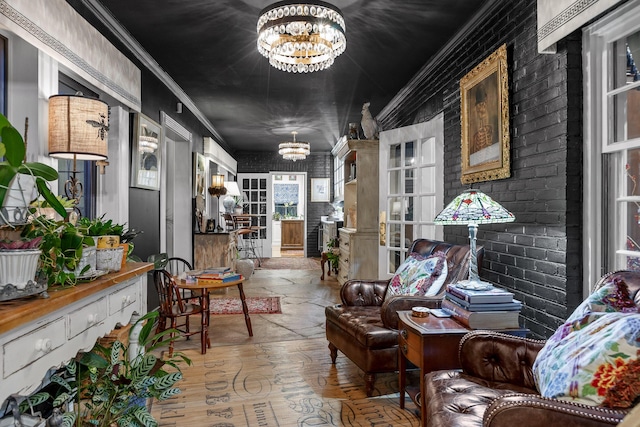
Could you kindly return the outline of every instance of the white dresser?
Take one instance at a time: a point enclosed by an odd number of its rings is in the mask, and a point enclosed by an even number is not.
[[[118,323],[127,325],[134,314],[141,315],[146,314],[147,296],[147,273],[154,265],[147,263],[128,263],[120,272],[109,274],[91,282],[64,289],[49,289],[49,298],[36,297],[0,303],[0,346],[2,359],[0,365],[0,406],[10,394],[28,395],[39,387],[48,370],[62,366],[80,351],[88,351],[93,347],[97,339],[109,333]]]

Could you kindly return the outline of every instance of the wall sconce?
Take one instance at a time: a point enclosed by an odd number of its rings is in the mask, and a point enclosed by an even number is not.
[[[76,160],[96,160],[102,165],[108,164],[106,161],[108,152],[107,141],[109,106],[101,100],[83,97],[80,93],[75,95],[54,95],[49,98],[49,133],[48,146],[49,156],[62,159],[73,159],[73,171],[65,183],[65,194],[67,198],[75,200],[76,208],[83,194],[82,183],[77,180]]]
[[[218,174],[220,175],[212,175],[212,183],[208,190],[210,195],[218,198],[217,211],[219,211],[220,203],[220,196],[227,194],[227,189],[224,184],[224,175]],[[219,222],[215,230],[222,233],[223,229]]]

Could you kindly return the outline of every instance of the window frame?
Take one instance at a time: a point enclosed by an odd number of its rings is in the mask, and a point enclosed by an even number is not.
[[[583,29],[583,100],[584,116],[583,131],[584,137],[583,172],[584,198],[583,213],[583,296],[589,295],[593,284],[606,272],[616,268],[616,252],[620,253],[618,247],[621,229],[617,226],[607,227],[610,221],[624,221],[620,208],[624,202],[621,191],[626,189],[625,182],[619,173],[624,164],[628,150],[640,147],[640,137],[612,143],[614,126],[609,98],[628,89],[610,89],[613,78],[612,68],[608,66],[612,58],[612,47],[614,42],[640,31],[640,5],[635,2],[623,5],[597,21]],[[619,230],[615,234],[612,230]]]

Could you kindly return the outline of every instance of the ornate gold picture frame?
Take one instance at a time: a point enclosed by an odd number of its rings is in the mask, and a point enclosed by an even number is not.
[[[510,149],[507,59],[506,45],[502,45],[493,53],[460,80],[461,103],[461,180],[463,184],[501,179],[510,177]]]

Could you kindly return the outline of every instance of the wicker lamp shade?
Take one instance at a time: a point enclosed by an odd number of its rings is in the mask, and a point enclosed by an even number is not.
[[[49,98],[49,133],[48,150],[51,157],[70,159],[89,160],[102,160],[107,158],[108,105],[102,101],[77,95],[55,95]]]

